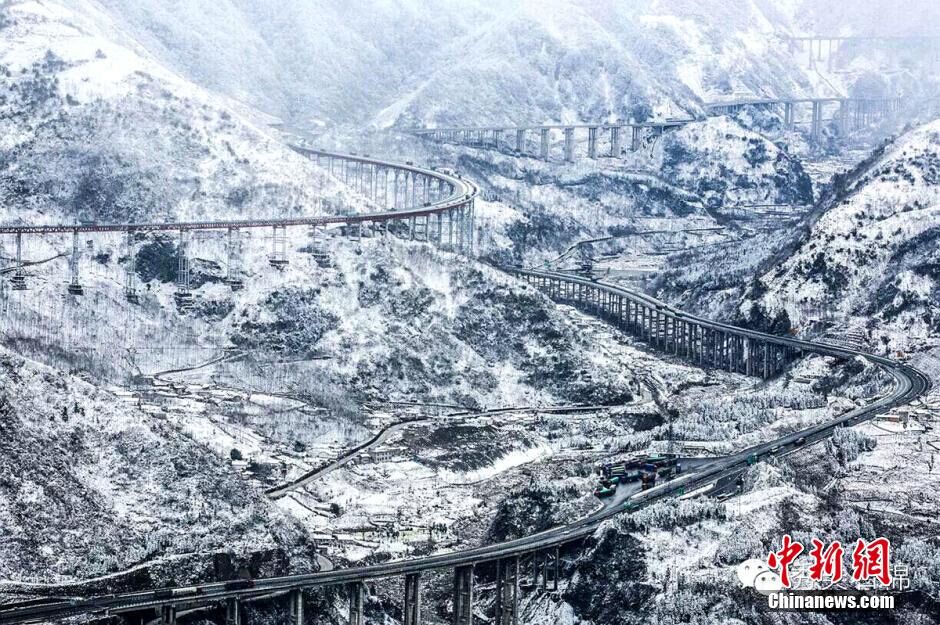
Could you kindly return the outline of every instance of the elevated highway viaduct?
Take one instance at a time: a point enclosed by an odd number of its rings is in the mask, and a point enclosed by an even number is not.
[[[453,570],[453,624],[468,625],[473,621],[476,567],[486,564],[496,570],[495,617],[498,624],[516,623],[523,576],[544,587],[556,585],[560,575],[559,548],[591,535],[604,521],[735,474],[754,460],[824,440],[839,427],[850,426],[913,400],[930,390],[929,379],[911,366],[854,349],[788,337],[776,336],[712,321],[672,307],[643,293],[569,274],[509,267],[504,269],[559,302],[574,305],[644,342],[648,347],[701,366],[719,368],[761,378],[773,377],[802,355],[817,354],[843,359],[863,358],[882,369],[893,379],[893,386],[889,393],[837,418],[715,460],[677,478],[602,507],[573,522],[518,539],[473,548],[384,563],[312,573],[175,588],[156,588],[121,594],[78,598],[54,598],[0,606],[0,625],[41,622],[79,616],[158,614],[163,625],[175,625],[177,612],[204,606],[225,605],[232,625],[240,623],[243,603],[266,598],[286,596],[296,625],[304,624],[304,590],[341,585],[348,591],[350,624],[363,625],[365,584],[378,579],[403,578],[404,624],[419,625],[421,618],[422,575],[439,570]],[[427,205],[346,217],[336,216],[283,220],[250,220],[248,227],[263,227],[401,221],[427,218],[423,232],[428,243],[449,247],[439,226],[435,233],[426,226],[437,215],[444,215],[464,233],[456,251],[472,252],[471,236],[465,230],[476,187],[464,180],[413,166],[395,166],[384,161],[319,152],[321,158],[332,158],[351,168],[357,162],[361,171],[396,169],[400,175],[425,176],[451,193]],[[126,231],[128,224],[117,226],[83,226],[86,233]],[[183,225],[187,228],[229,227],[230,222]],[[148,224],[151,229],[178,230],[181,224]],[[71,232],[75,227],[52,231],[46,226],[30,228],[29,232]]]
[[[508,149],[520,155],[529,154],[529,133],[538,134],[537,152],[532,153],[544,162],[552,159],[553,136],[563,135],[563,162],[577,161],[576,132],[587,132],[587,158],[592,159],[605,155],[611,158],[621,158],[628,150],[635,152],[670,130],[676,129],[699,120],[695,118],[687,118],[637,123],[625,122],[594,122],[566,124],[483,126],[461,126],[434,128],[414,128],[403,130],[408,134],[434,141],[498,150]],[[791,97],[760,99],[742,99],[705,104],[703,108],[707,116],[727,115],[749,107],[770,110],[779,113],[785,127],[791,129],[803,124],[808,125],[810,137],[815,141],[820,137],[825,122],[834,122],[844,133],[899,112],[904,100],[899,96],[881,98],[820,97],[816,98]],[[804,107],[811,112],[810,120],[803,121],[799,114]],[[601,152],[601,136],[606,133],[608,138],[606,153]],[[629,134],[629,144],[624,143]]]

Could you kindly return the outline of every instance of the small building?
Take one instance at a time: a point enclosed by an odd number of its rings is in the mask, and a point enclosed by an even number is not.
[[[371,460],[375,462],[386,462],[391,460],[395,457],[402,454],[407,450],[403,447],[397,446],[382,446],[372,451],[369,455],[371,456]]]

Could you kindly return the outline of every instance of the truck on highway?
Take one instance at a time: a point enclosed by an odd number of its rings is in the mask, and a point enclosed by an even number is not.
[[[609,486],[600,485],[594,492],[594,496],[600,498],[606,498],[610,497],[614,495],[616,491],[616,485],[612,484]]]

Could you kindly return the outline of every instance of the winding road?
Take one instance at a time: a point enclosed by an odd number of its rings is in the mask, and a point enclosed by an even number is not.
[[[660,309],[667,315],[717,331],[723,331],[796,350],[844,359],[863,358],[885,370],[894,381],[894,388],[882,397],[837,418],[704,464],[696,470],[652,488],[606,504],[592,513],[571,523],[518,539],[464,550],[366,566],[330,570],[314,573],[257,579],[251,588],[227,588],[225,582],[201,584],[197,596],[176,597],[164,588],[112,595],[77,599],[51,599],[0,606],[0,624],[37,622],[79,615],[112,614],[173,605],[183,608],[209,604],[232,598],[245,600],[298,589],[367,581],[425,571],[471,565],[556,547],[590,535],[605,521],[627,510],[634,510],[665,498],[681,494],[739,472],[755,456],[760,459],[816,443],[830,436],[836,428],[855,424],[918,398],[929,390],[930,382],[926,376],[909,365],[853,349],[787,337],[775,336],[712,321],[674,309],[650,296],[614,285],[556,272],[506,268],[511,273],[521,278],[549,279]],[[471,183],[451,177],[455,193],[437,205],[395,212],[350,217],[304,218],[301,223],[335,223],[342,220],[375,220],[427,214],[463,203],[477,191]],[[163,225],[167,229],[207,227],[177,223]],[[272,225],[277,219],[239,223],[245,224]],[[385,166],[399,166],[383,161],[374,161]],[[372,163],[367,157],[348,157]],[[294,225],[295,220],[285,220],[287,225]]]

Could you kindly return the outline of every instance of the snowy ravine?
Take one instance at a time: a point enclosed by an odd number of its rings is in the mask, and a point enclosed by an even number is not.
[[[770,318],[785,314],[793,327],[805,327],[818,319],[833,319],[839,327],[863,334],[874,349],[890,348],[905,351],[936,335],[940,322],[935,310],[940,296],[938,242],[940,234],[940,122],[933,122],[907,133],[887,148],[884,153],[840,190],[792,251],[777,267],[764,272],[745,295]]]

